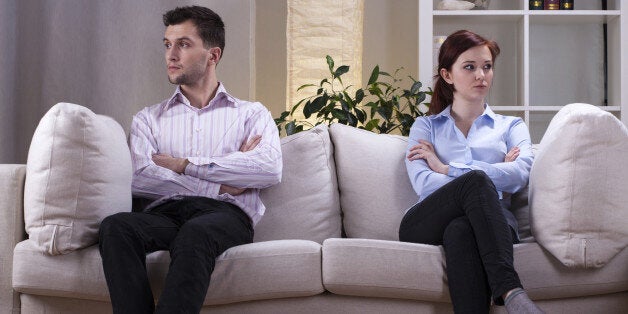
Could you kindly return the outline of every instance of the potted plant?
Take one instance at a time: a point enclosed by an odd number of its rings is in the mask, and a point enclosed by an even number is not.
[[[354,94],[349,92],[350,86],[345,86],[341,76],[349,71],[349,66],[342,65],[335,68],[333,59],[328,55],[326,59],[330,76],[321,80],[319,84],[308,84],[300,86],[298,90],[310,88],[316,88],[316,93],[301,100],[288,111],[284,111],[275,121],[280,131],[284,128],[287,135],[291,135],[323,123],[329,125],[333,123],[339,123],[364,129],[377,133],[397,133],[407,136],[414,121],[417,117],[425,115],[429,104],[424,102],[427,95],[431,95],[431,91],[421,91],[422,83],[409,76],[411,83],[408,89],[401,88],[404,81],[399,75],[403,68],[397,69],[392,75],[386,72],[380,71],[379,66],[375,66],[372,71],[366,87],[357,89]],[[293,114],[300,109],[306,120],[297,120]]]

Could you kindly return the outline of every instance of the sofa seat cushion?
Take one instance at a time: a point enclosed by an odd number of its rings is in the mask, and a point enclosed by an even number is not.
[[[443,302],[448,302],[449,296],[446,284],[444,253],[441,246],[436,246],[384,240],[362,239],[327,239],[323,244],[323,284],[328,291],[336,294],[369,297],[383,297]]]
[[[358,239],[328,239],[323,244],[323,283],[326,289],[335,294],[369,297],[385,297],[440,302],[450,302],[447,284],[445,256],[441,246],[437,246],[380,240]],[[628,290],[628,249],[623,250],[617,257],[604,267],[599,269],[574,269],[566,267],[536,243],[515,244],[514,252],[515,266],[524,287],[533,299],[547,299],[577,297],[618,292]]]
[[[206,305],[275,298],[295,297],[317,295],[324,291],[321,281],[321,245],[315,242],[303,240],[281,240],[255,243],[234,247],[224,252],[217,260],[204,304]],[[105,301],[110,300],[102,268],[101,260],[97,245],[63,255],[54,256],[43,254],[32,239],[18,243],[14,251],[13,287],[17,291],[28,294]],[[153,252],[147,256],[147,268],[153,292],[157,299],[162,290],[170,260],[168,251]]]

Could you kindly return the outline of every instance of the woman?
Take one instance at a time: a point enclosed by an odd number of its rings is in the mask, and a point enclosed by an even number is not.
[[[500,50],[497,44],[469,31],[462,30],[451,34],[440,47],[436,80],[428,116],[417,119],[412,127],[409,139],[406,166],[413,187],[420,197],[419,203],[408,210],[400,224],[399,237],[401,241],[444,246],[449,289],[455,313],[488,313],[491,297],[496,304],[505,304],[509,313],[543,313],[527,296],[513,267],[513,243],[518,242],[516,220],[508,210],[508,194],[516,192],[527,185],[533,158],[528,128],[520,118],[496,115],[484,101],[490,89],[493,77],[493,65]]]

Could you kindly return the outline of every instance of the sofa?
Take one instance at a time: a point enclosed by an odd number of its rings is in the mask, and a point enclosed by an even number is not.
[[[218,257],[202,312],[215,313],[452,313],[452,307],[448,291],[443,247],[437,246],[398,242],[398,227],[405,210],[419,200],[408,179],[403,160],[408,138],[395,135],[382,135],[334,123],[330,128],[324,125],[281,139],[284,165],[282,183],[262,191],[262,198],[267,208],[264,218],[255,227],[254,243],[231,248]],[[624,182],[628,175],[628,133],[623,124],[610,114],[590,105],[575,104],[567,106],[555,116],[537,149],[529,187],[511,196],[513,212],[518,220],[522,242],[513,246],[515,266],[530,297],[547,313],[627,313],[628,308],[628,186]],[[80,247],[52,250],[43,248],[35,233],[32,220],[37,180],[32,165],[38,157],[31,154],[47,154],[35,133],[27,164],[2,164],[0,170],[0,313],[111,313],[111,308],[97,244],[92,241]],[[169,262],[168,251],[148,254],[146,265],[155,297],[160,296]],[[95,167],[88,169],[73,161],[70,167],[82,169],[77,176],[47,177],[47,187],[75,181],[87,171],[103,176],[112,170]],[[505,313],[505,307],[493,306],[491,313]],[[55,160],[45,159],[49,167],[56,167]],[[79,140],[66,145],[87,145]],[[126,145],[125,136],[120,136],[117,141]],[[49,194],[47,203],[55,199]],[[89,229],[74,221],[82,229]]]

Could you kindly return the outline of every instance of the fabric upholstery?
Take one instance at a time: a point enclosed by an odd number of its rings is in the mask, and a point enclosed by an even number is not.
[[[321,281],[321,253],[320,244],[304,240],[282,240],[248,244],[231,248],[218,257],[204,305],[217,304],[263,299],[315,295],[324,291]],[[35,241],[27,240],[18,244],[15,249],[13,280],[13,288],[21,293],[102,301],[109,301],[109,296],[102,268],[101,258],[96,245],[67,254],[56,256],[41,254]],[[156,297],[161,293],[170,261],[168,251],[160,251],[147,255],[147,270],[153,291]]]
[[[628,186],[624,182],[628,174],[628,131],[624,125],[611,114],[594,106],[583,104],[571,104],[564,107],[555,115],[542,139],[531,171],[530,186],[531,228],[535,239],[565,265],[571,267],[600,267],[608,263],[620,251],[628,245]]]
[[[322,243],[325,238],[340,237],[341,233],[341,216],[335,165],[333,157],[333,150],[327,126],[319,125],[313,129],[280,139],[283,157],[283,175],[281,183],[261,191],[261,198],[267,209],[263,218],[255,227],[254,242],[283,239],[303,239]]]
[[[323,283],[326,289],[335,294],[371,297],[388,297],[450,303],[445,270],[446,266],[442,246],[364,239],[327,239],[323,245]],[[575,269],[566,267],[536,243],[526,243],[514,245],[514,258],[515,266],[524,287],[533,300],[576,297],[600,294],[614,293],[628,290],[628,268],[624,266],[628,257],[628,249],[624,249],[617,258],[601,269]]]
[[[19,296],[13,291],[11,277],[12,271],[13,249],[16,244],[25,238],[24,230],[23,211],[23,192],[26,169],[25,165],[20,165],[2,164],[0,167],[0,192],[0,229],[3,233],[0,237],[0,313],[8,313],[17,312],[20,307]]]
[[[42,252],[53,255],[66,253],[89,246],[97,242],[98,227],[103,218],[118,211],[131,211],[131,180],[132,174],[130,154],[123,129],[116,121],[108,117],[95,114],[87,108],[75,104],[59,103],[51,108],[41,120],[34,134],[29,151],[25,187],[24,214],[26,230]]]
[[[404,161],[407,142],[407,138],[401,136],[378,134],[340,124],[333,124],[330,128],[330,132],[334,146],[340,194],[340,201],[344,216],[343,223],[347,237],[356,238],[365,238],[387,240],[398,240],[398,228],[405,211],[418,201],[418,197],[412,188],[408,177]]]

